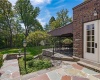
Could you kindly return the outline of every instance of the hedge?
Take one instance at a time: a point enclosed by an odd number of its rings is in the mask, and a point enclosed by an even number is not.
[[[0,69],[3,63],[3,54],[0,54]]]

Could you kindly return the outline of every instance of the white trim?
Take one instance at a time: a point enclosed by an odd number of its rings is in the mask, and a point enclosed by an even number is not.
[[[98,33],[99,35],[98,31],[99,33],[98,29],[99,31],[98,26],[98,20],[94,21],[92,21],[90,22],[84,23],[84,47],[83,45],[84,49],[84,58],[92,61],[99,62],[99,57],[98,55],[99,51],[99,46],[98,45],[100,45],[99,42]],[[95,35],[94,40],[95,38],[95,43],[97,43],[97,45],[98,43],[97,48],[95,48],[95,53],[94,54],[92,53],[87,53],[87,46],[86,39],[87,41],[86,37],[87,39],[86,34],[86,26],[90,24],[94,24],[95,28],[93,29],[95,29],[94,33],[95,31],[94,35],[95,33],[94,37]]]
[[[99,55],[98,53],[99,59],[99,64],[100,62],[100,20],[98,20],[98,26],[99,38]]]

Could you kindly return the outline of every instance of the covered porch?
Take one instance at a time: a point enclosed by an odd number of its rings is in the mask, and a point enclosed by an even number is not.
[[[56,39],[53,41],[53,54],[56,52],[62,54],[72,57],[73,55],[73,43],[68,44],[64,44],[63,45],[62,40],[67,38],[73,40],[73,23],[71,23],[67,25],[56,29],[49,32],[47,33],[49,34],[54,38]]]

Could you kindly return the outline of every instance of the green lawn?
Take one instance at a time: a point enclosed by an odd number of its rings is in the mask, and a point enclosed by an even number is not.
[[[44,46],[40,46],[36,47],[28,47],[26,48],[27,50],[26,49],[27,53],[29,53],[34,56],[42,53],[42,49],[46,49],[48,47]],[[17,48],[11,48],[13,49],[6,48],[8,49],[2,49],[0,50],[0,54],[7,54],[18,53],[19,49]],[[20,48],[22,53],[23,53],[24,49],[22,48]]]
[[[0,54],[9,54],[14,53],[18,53],[18,49],[16,48],[11,49],[7,48],[6,49],[2,49],[0,50]]]

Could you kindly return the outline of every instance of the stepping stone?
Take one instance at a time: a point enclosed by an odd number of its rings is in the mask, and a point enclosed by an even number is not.
[[[64,69],[61,68],[59,69],[54,70],[60,75],[62,76],[66,75],[66,71],[65,73]]]
[[[54,71],[50,71],[52,72],[48,72],[47,74],[50,80],[61,80],[61,77],[63,76],[61,76]]]
[[[61,80],[71,80],[71,77],[66,75],[64,76],[63,76]]]
[[[77,64],[72,64],[73,67],[77,69],[82,70],[83,68],[83,67]]]
[[[73,76],[86,77],[88,75],[80,70],[72,68],[73,69],[68,69],[66,70],[66,74]]]
[[[20,73],[21,72],[17,71],[13,73],[12,72],[12,77],[15,78],[20,77]]]
[[[68,69],[72,69],[74,67],[72,65],[68,65],[64,68]]]
[[[89,80],[89,79],[76,76],[74,76],[73,75],[72,80]]]
[[[29,79],[27,80],[50,80],[46,74],[42,74],[44,75],[41,75],[37,77]]]

